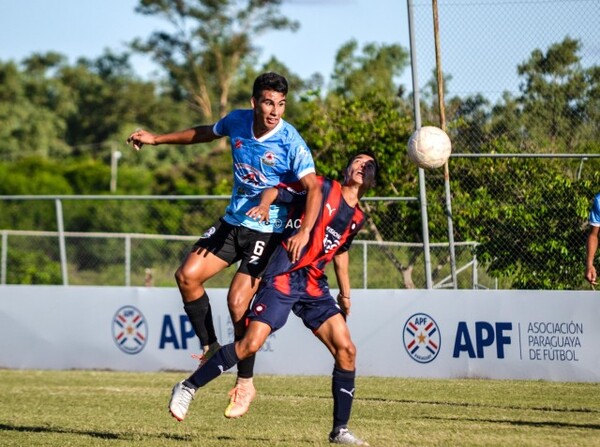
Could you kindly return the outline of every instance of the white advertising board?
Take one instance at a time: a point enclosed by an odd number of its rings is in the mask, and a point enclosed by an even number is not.
[[[529,379],[559,381],[600,381],[600,298],[591,292],[533,291],[419,290],[354,290],[352,313],[348,321],[357,350],[357,374],[365,376],[457,378]],[[0,367],[26,369],[107,369],[136,371],[193,370],[197,365],[190,355],[199,352],[199,343],[183,310],[180,296],[177,288],[148,288],[61,286],[0,286]],[[285,327],[271,336],[257,357],[255,373],[277,374],[329,375],[334,367],[329,353],[292,313]],[[233,332],[226,306],[226,289],[211,289],[209,294],[219,341],[223,344],[233,342]]]

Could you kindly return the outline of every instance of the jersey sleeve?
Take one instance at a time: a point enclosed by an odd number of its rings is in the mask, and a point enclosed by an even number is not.
[[[278,194],[276,202],[280,203],[291,204],[300,204],[305,202],[307,194],[302,185],[300,181],[296,181],[288,183],[282,182],[277,186]]]
[[[595,226],[600,226],[600,193],[594,197],[594,199],[591,210],[590,209],[589,221],[590,225]]]
[[[297,134],[291,143],[290,153],[291,169],[298,180],[309,174],[316,172],[313,158],[309,148],[307,146],[303,139]]]
[[[343,253],[349,250],[355,237],[363,226],[364,224],[364,218],[357,226],[355,230],[351,233],[343,244],[336,251],[335,255],[338,255]]]
[[[276,201],[277,203],[294,204],[303,204],[306,200],[306,192],[297,192],[290,188],[278,187],[278,195]]]
[[[213,131],[216,135],[221,136],[230,136],[230,125],[233,119],[234,119],[235,111],[228,114],[216,122],[213,127]]]

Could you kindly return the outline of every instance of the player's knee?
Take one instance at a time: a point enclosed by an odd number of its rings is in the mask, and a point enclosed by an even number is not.
[[[336,352],[336,356],[337,360],[342,362],[346,364],[347,363],[354,363],[356,356],[356,348],[351,340],[347,340],[338,347]]]
[[[238,355],[242,358],[246,358],[258,352],[261,347],[261,343],[257,341],[252,339],[244,338],[238,344]]]
[[[180,266],[176,271],[174,275],[176,281],[179,286],[187,286],[200,283],[199,279],[194,277],[184,266]]]
[[[248,307],[249,302],[249,298],[245,294],[241,293],[237,293],[229,293],[228,298],[228,303],[230,311],[236,316],[239,317],[244,315]]]
[[[185,284],[186,280],[186,276],[185,276],[181,267],[179,267],[176,271],[174,275],[176,281],[178,285],[180,285]]]

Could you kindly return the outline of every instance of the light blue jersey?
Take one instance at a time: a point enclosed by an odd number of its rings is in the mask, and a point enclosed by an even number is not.
[[[295,128],[283,120],[271,131],[258,139],[254,137],[252,128],[253,120],[253,110],[236,110],[228,114],[214,125],[213,131],[220,136],[230,137],[233,162],[234,183],[231,199],[223,219],[231,225],[242,226],[265,233],[282,232],[287,215],[287,208],[283,205],[271,205],[269,215],[269,224],[259,223],[245,215],[247,211],[260,203],[260,195],[263,190],[284,183],[294,182],[311,173],[315,173],[314,161],[306,144]]]
[[[595,226],[600,226],[600,193],[598,193],[594,198],[591,210],[590,209],[589,221],[590,225]]]

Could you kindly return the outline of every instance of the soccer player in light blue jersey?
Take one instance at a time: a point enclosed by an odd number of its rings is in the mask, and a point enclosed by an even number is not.
[[[594,263],[596,252],[598,248],[598,240],[600,229],[600,192],[594,198],[591,210],[590,209],[589,219],[590,229],[588,235],[586,246],[586,263],[585,278],[594,287],[597,283],[597,272]]]
[[[284,77],[275,73],[263,73],[256,78],[250,100],[252,108],[233,111],[214,124],[199,126],[171,133],[156,135],[144,130],[136,130],[126,141],[139,151],[144,144],[190,144],[210,142],[222,137],[229,137],[232,151],[234,184],[230,202],[223,217],[204,232],[175,274],[186,312],[203,348],[201,364],[219,349],[212,320],[209,300],[203,283],[234,263],[240,263],[228,291],[228,305],[235,331],[236,340],[242,339],[245,330],[244,316],[255,293],[273,250],[280,244],[287,211],[284,206],[273,204],[269,209],[268,216],[247,216],[248,211],[259,205],[262,191],[284,182],[299,181],[307,191],[306,215],[299,232],[286,240],[290,259],[298,259],[308,240],[319,211],[321,194],[315,171],[313,158],[305,142],[294,127],[281,118],[285,110],[288,84]],[[225,416],[235,418],[246,413],[256,392],[252,381],[254,358],[250,357],[239,364],[236,384],[230,393],[230,403],[225,412]]]

